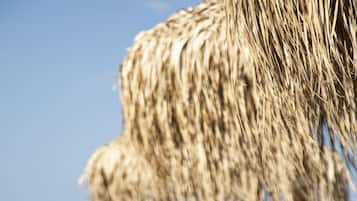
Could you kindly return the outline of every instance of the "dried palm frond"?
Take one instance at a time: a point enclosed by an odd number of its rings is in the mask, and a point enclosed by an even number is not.
[[[356,97],[357,89],[355,16],[356,8],[353,2],[340,0],[336,2],[319,0],[313,1],[304,0],[290,1],[269,0],[255,1],[225,0],[225,2],[207,1],[194,8],[181,11],[149,30],[139,34],[122,65],[120,77],[122,106],[125,122],[123,135],[118,138],[125,138],[126,145],[116,150],[133,150],[118,155],[130,155],[134,162],[125,167],[119,159],[105,159],[89,163],[89,185],[93,192],[99,192],[103,189],[116,198],[105,199],[93,196],[96,201],[121,200],[123,193],[119,193],[127,183],[126,191],[136,195],[148,190],[156,200],[179,199],[186,196],[199,198],[203,200],[262,200],[267,195],[276,200],[347,200],[349,175],[341,157],[334,148],[325,147],[318,138],[325,121],[329,124],[331,142],[335,142],[335,136],[340,139],[345,154],[351,154],[357,143]],[[110,174],[111,180],[124,185],[103,188],[103,177],[98,170],[108,162],[116,164],[116,168],[106,171],[105,175]],[[146,171],[137,181],[142,187],[135,189],[130,181],[116,172],[127,171],[134,179],[139,173],[136,168]],[[97,173],[99,180],[94,179]],[[103,157],[93,156],[98,159]]]

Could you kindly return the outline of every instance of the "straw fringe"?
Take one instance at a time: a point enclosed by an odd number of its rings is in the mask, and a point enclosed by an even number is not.
[[[91,199],[95,201],[110,201],[133,200],[146,200],[155,193],[154,185],[155,183],[150,166],[143,158],[133,147],[127,136],[121,136],[120,138],[107,145],[100,147],[91,157],[84,172],[80,179],[80,184],[87,184],[89,188]]]
[[[357,91],[356,44],[356,5],[353,1],[303,0],[254,0],[250,1],[226,0],[222,1],[207,1],[194,8],[180,11],[153,28],[138,35],[122,65],[120,74],[121,96],[126,129],[118,141],[126,141],[105,149],[104,154],[92,156],[100,162],[89,162],[87,178],[94,201],[117,201],[127,194],[132,201],[149,195],[158,200],[176,199],[181,200],[186,196],[215,201],[228,199],[254,201],[270,196],[275,200],[348,200],[349,174],[344,164],[345,160],[352,161],[357,143],[356,97]],[[112,167],[114,162],[116,168],[103,171],[115,184],[105,186],[98,167]],[[132,162],[127,165],[119,158],[106,159],[106,155],[119,157],[130,156]],[[98,196],[103,186],[110,197]],[[132,178],[141,178],[135,180],[141,187],[136,189],[132,184]],[[344,158],[337,154],[340,141]],[[329,135],[322,133],[327,121]],[[109,154],[111,149],[119,150],[120,154]],[[128,173],[127,178],[118,173],[124,171]],[[328,140],[332,146],[324,146]],[[140,174],[138,169],[145,171]]]

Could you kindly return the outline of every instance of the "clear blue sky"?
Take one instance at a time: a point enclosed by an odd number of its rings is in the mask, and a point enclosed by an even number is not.
[[[200,0],[101,0],[0,0],[0,132],[0,200],[19,201],[87,201],[86,189],[78,187],[77,180],[90,154],[100,145],[108,142],[119,134],[122,128],[121,110],[116,90],[112,90],[118,68],[126,52],[126,48],[131,45],[134,37],[138,32],[149,28],[161,21],[178,9],[197,4]]]

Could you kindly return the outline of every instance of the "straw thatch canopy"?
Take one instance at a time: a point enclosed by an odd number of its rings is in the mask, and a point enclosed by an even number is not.
[[[96,201],[143,200],[154,198],[158,200],[193,198],[200,200],[262,200],[269,195],[274,200],[347,200],[351,180],[345,164],[353,159],[357,140],[357,116],[356,18],[356,6],[352,1],[304,0],[264,0],[260,1],[227,0],[223,1],[206,1],[195,7],[180,11],[153,28],[138,35],[121,67],[120,74],[121,98],[125,122],[123,134],[110,144],[99,149],[92,157],[83,178],[88,182],[92,198]]]

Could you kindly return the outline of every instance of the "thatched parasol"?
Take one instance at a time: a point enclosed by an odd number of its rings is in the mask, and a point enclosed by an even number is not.
[[[95,201],[115,201],[125,199],[136,200],[154,198],[158,200],[176,199],[181,200],[187,196],[201,200],[261,200],[268,196],[276,200],[347,200],[349,175],[344,163],[344,159],[352,160],[357,137],[356,103],[357,85],[355,18],[356,6],[352,2],[339,0],[335,2],[316,0],[281,1],[277,0],[249,1],[227,0],[223,1],[207,1],[194,8],[180,11],[148,31],[139,34],[122,65],[120,77],[122,106],[125,122],[124,131],[117,141],[100,149],[92,158],[84,175]],[[337,153],[338,141],[342,144],[343,157]],[[324,125],[328,125],[328,132],[323,132]],[[323,146],[328,142],[333,146]]]

